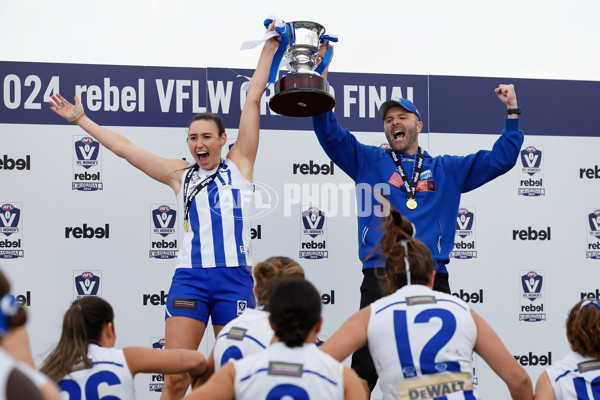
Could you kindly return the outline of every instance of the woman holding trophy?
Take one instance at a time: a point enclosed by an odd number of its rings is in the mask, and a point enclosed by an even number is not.
[[[273,37],[265,42],[255,71],[250,82],[240,120],[237,140],[225,159],[221,159],[221,150],[228,139],[220,116],[210,113],[195,115],[189,126],[187,140],[193,163],[184,160],[163,158],[134,145],[124,136],[98,125],[87,116],[79,99],[75,95],[75,104],[71,104],[60,94],[54,95],[49,103],[53,111],[70,122],[78,125],[106,148],[155,180],[171,187],[183,212],[184,237],[167,300],[165,330],[165,344],[168,349],[197,349],[202,339],[210,315],[215,335],[231,320],[237,316],[239,302],[254,307],[253,282],[251,273],[252,263],[250,252],[250,222],[248,217],[252,215],[252,204],[248,202],[225,202],[218,199],[252,199],[252,186],[253,169],[259,142],[260,101],[267,82],[273,57],[279,45],[278,37]],[[162,399],[183,398],[190,383],[189,375],[166,375]],[[268,31],[274,30],[274,24],[270,24]]]

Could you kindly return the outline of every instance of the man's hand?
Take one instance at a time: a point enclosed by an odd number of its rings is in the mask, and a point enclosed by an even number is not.
[[[507,106],[507,109],[512,108],[518,108],[518,105],[515,90],[513,84],[501,84],[494,90],[500,100]]]
[[[331,58],[329,64],[321,74],[323,78],[327,79],[328,69],[334,54],[333,52],[334,48],[331,44],[325,42],[320,45],[319,51],[317,55],[317,59],[320,60],[319,64],[325,56],[329,47],[331,47],[332,51]]]

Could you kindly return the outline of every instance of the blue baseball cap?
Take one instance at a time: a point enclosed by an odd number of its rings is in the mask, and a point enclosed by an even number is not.
[[[379,110],[380,117],[385,120],[385,115],[388,109],[393,106],[399,106],[410,112],[414,113],[421,121],[422,119],[421,114],[415,105],[409,100],[402,98],[394,98],[387,101],[382,104]]]

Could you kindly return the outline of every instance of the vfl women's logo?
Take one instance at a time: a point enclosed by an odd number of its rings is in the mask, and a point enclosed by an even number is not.
[[[520,152],[521,156],[522,166],[522,171],[527,173],[531,176],[541,171],[540,167],[542,156],[542,152],[533,146],[529,146]]]
[[[302,212],[302,218],[304,229],[304,234],[314,238],[324,233],[323,227],[325,222],[325,217],[324,213],[315,207],[311,207],[306,211]]]
[[[156,349],[160,349],[160,350],[164,349],[165,345],[165,339],[163,338],[158,338],[158,340],[157,341],[151,340],[152,342],[152,348]]]
[[[544,306],[543,277],[537,271],[527,271],[529,272],[520,271],[524,274],[520,277],[522,292],[519,317],[519,321],[533,322],[546,321],[546,316]]]
[[[458,212],[457,219],[456,228],[456,234],[463,238],[472,235],[472,229],[474,218],[474,213],[470,211],[465,208],[460,208]]]
[[[588,208],[588,221],[589,225],[588,244],[587,242],[588,247],[586,253],[586,258],[600,260],[600,210],[598,209],[592,211]]]
[[[150,225],[150,244],[149,257],[156,259],[169,259],[176,258],[178,254],[178,246],[177,216],[176,205],[159,204],[151,204],[151,218],[152,222]]]
[[[165,237],[171,234],[175,233],[176,210],[172,209],[166,205],[161,205],[156,209],[152,210],[152,219],[154,227],[154,233]]]
[[[24,258],[24,250],[22,250],[22,233],[19,228],[21,213],[21,209],[14,203],[4,203],[0,209],[0,231],[4,236],[0,235],[0,259],[5,259]]]
[[[92,191],[103,190],[103,184],[101,181],[101,174],[100,157],[101,147],[99,143],[89,136],[73,136],[73,154],[74,158],[73,173],[72,190],[85,191]]]
[[[542,288],[543,277],[539,275],[533,271],[531,271],[521,277],[522,282],[523,294],[523,298],[528,298],[531,302],[542,297],[540,293]]]
[[[456,232],[454,247],[453,251],[450,252],[450,257],[457,259],[470,259],[477,258],[477,252],[475,249],[475,238],[474,240],[475,233],[474,229],[475,209],[470,207],[468,208],[463,207],[458,210],[457,218],[455,228],[455,234]]]
[[[530,145],[520,152],[521,166],[518,194],[519,195],[531,197],[544,196],[545,194],[545,189],[543,185],[542,156],[542,149],[531,145]]]
[[[99,143],[90,137],[83,137],[82,139],[74,143],[75,149],[76,159],[76,165],[81,166],[87,169],[98,164],[97,158],[99,153]]]
[[[18,226],[20,218],[20,209],[16,208],[13,204],[7,204],[2,205],[0,212],[0,230],[5,236],[9,236],[19,231]]]
[[[74,271],[75,296],[77,300],[85,296],[98,296],[99,291],[100,287],[100,278],[99,271]]]
[[[326,236],[325,238],[326,228],[325,226],[326,222],[325,214],[316,207],[310,207],[301,213],[302,226],[301,227],[301,250],[299,253],[299,258],[318,259],[328,258],[328,252],[326,249]]]
[[[600,239],[600,210],[595,210],[595,211],[589,214],[588,213],[588,218],[590,229],[590,235],[594,236],[599,239]]]

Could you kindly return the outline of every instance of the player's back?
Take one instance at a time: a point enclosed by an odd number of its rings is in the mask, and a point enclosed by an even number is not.
[[[584,357],[575,352],[571,352],[562,359],[555,363],[549,368],[546,371],[555,393],[556,400],[584,399],[595,399],[598,395],[598,382],[600,382],[600,360],[588,357]]]
[[[300,347],[287,347],[283,342],[276,342],[265,351],[235,362],[236,375],[234,384],[236,399],[246,400],[252,400],[264,398],[283,398],[287,395],[295,399],[344,399],[343,365],[328,355],[319,350],[314,344],[305,344]]]
[[[367,332],[369,349],[373,358],[380,380],[381,388],[385,399],[398,399],[402,398],[423,399],[442,397],[449,399],[469,399],[478,398],[472,387],[472,352],[477,336],[477,329],[469,308],[463,301],[452,295],[434,291],[423,285],[408,285],[385,297],[371,304],[371,314]]]
[[[74,366],[71,370],[59,383],[60,389],[69,393],[69,399],[97,399],[109,396],[123,400],[130,399],[135,400],[135,392],[133,379],[124,355],[122,349],[101,347],[91,343],[88,348],[88,357],[92,362],[92,368],[88,368],[82,363]]]
[[[231,359],[236,360],[252,355],[265,350],[269,345],[274,335],[268,319],[269,313],[261,310],[252,309],[248,308],[239,316],[227,324],[221,331],[214,345],[213,355],[215,362],[215,371],[218,371],[225,363]]]

